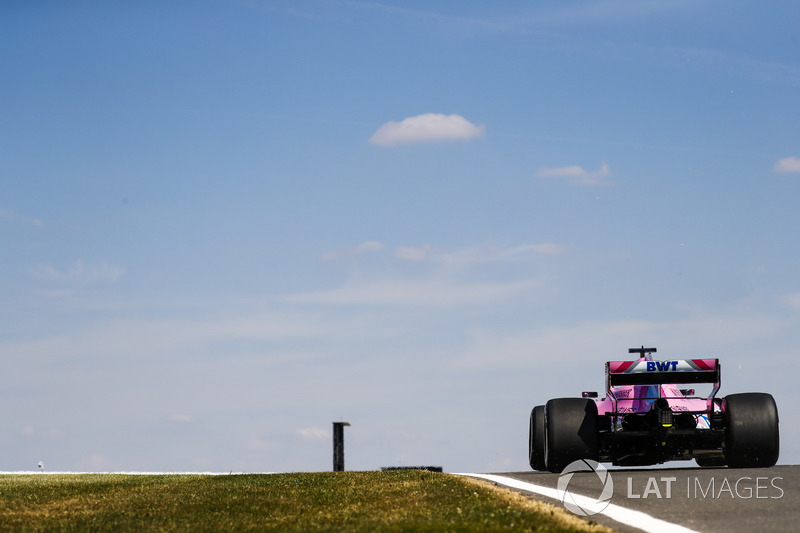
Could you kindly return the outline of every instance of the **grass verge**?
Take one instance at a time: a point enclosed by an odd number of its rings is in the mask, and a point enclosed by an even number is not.
[[[146,476],[102,474],[46,475],[0,475],[0,531],[239,531],[533,531],[578,532],[607,530],[580,520],[556,507],[535,502],[513,492],[500,489],[486,483],[453,475],[416,471],[391,471],[217,476],[185,475]]]

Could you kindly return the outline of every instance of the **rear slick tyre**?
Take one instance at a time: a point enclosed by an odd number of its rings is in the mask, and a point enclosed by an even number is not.
[[[561,398],[548,401],[545,408],[545,462],[548,470],[555,473],[560,472],[573,461],[581,459],[587,459],[598,460],[598,420],[597,407],[594,401],[581,398]]]
[[[727,426],[725,434],[725,458],[729,467],[738,468],[770,467],[776,465],[779,454],[779,424],[777,407],[773,397],[765,393],[744,393],[728,395],[724,400],[723,409],[727,418]]]
[[[695,461],[699,467],[705,468],[720,467],[726,466],[726,462],[724,457],[696,457]]]
[[[546,470],[545,455],[545,406],[537,406],[531,411],[529,430],[529,460],[531,468],[535,470],[542,471]]]

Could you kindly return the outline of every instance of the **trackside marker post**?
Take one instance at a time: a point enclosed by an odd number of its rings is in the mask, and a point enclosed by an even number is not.
[[[350,423],[346,422],[333,422],[333,472],[344,471],[344,426],[350,426]]]

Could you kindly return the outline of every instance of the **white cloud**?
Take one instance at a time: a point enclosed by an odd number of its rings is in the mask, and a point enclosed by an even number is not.
[[[367,252],[378,252],[383,250],[384,246],[382,243],[375,241],[366,241],[354,247],[344,250],[328,252],[324,253],[321,257],[322,259],[327,261],[343,259],[352,259],[361,255]]]
[[[362,243],[356,247],[356,253],[360,254],[369,251],[381,251],[384,246],[379,242],[371,241],[367,241]]]
[[[542,244],[527,245],[523,245],[502,251],[499,256],[503,259],[512,259],[529,253],[530,252],[543,255],[558,255],[566,253],[572,250],[570,246],[552,243],[540,243]]]
[[[10,210],[4,208],[0,208],[0,219],[15,223],[30,224],[38,228],[43,228],[47,225],[43,221],[37,218],[32,218],[20,215]]]
[[[534,261],[538,255],[555,255],[567,253],[571,250],[571,246],[552,243],[542,243],[538,244],[528,244],[507,248],[498,248],[493,245],[476,246],[450,252],[431,255],[429,259],[451,264],[464,264],[498,262],[517,262]]]
[[[384,124],[375,132],[369,140],[370,143],[383,146],[393,146],[401,144],[423,143],[450,140],[468,140],[482,136],[485,129],[484,125],[478,126],[474,125],[463,117],[455,114],[449,115],[428,113],[407,118],[400,122],[391,121]]]
[[[800,173],[800,159],[792,156],[780,159],[774,164],[773,169],[774,172],[783,173]]]
[[[787,295],[783,298],[784,303],[794,310],[800,311],[800,292]]]
[[[456,284],[447,282],[394,280],[348,284],[339,288],[325,291],[297,294],[286,297],[288,301],[300,303],[373,305],[406,305],[432,307],[449,307],[463,305],[485,303],[507,299],[542,286],[537,278],[512,282],[480,283],[466,283]]]
[[[581,185],[598,186],[612,185],[614,182],[605,178],[611,174],[608,164],[603,162],[601,168],[596,171],[588,171],[577,165],[563,167],[551,168],[544,167],[536,174],[540,178],[566,178],[572,183]]]
[[[328,430],[321,428],[312,427],[310,428],[304,428],[297,431],[301,436],[305,438],[318,440],[330,438],[332,436]]]
[[[741,315],[722,311],[714,314],[693,314],[671,320],[616,319],[579,322],[563,326],[539,327],[527,331],[509,334],[496,334],[480,330],[473,333],[473,345],[455,360],[455,365],[484,367],[525,366],[530,364],[532,354],[560,354],[558,358],[546,358],[538,363],[544,365],[561,365],[563,360],[577,362],[628,359],[626,348],[640,344],[659,347],[659,356],[680,358],[704,356],[726,358],[728,352],[740,350],[739,346],[757,341],[778,338],[781,331],[793,327],[793,322],[785,317],[761,314]]]
[[[398,247],[395,254],[397,258],[410,261],[422,261],[428,258],[432,250],[431,246],[427,245],[425,245],[418,247]]]
[[[37,429],[29,425],[23,428],[20,433],[22,436],[27,437],[51,439],[59,439],[65,437],[65,432],[57,428],[43,429]]]
[[[124,274],[126,270],[122,267],[104,262],[96,265],[87,265],[81,260],[77,260],[74,264],[65,270],[59,270],[51,265],[41,265],[31,269],[31,274],[35,277],[43,281],[55,282],[73,286],[76,285],[86,285],[99,282],[108,283],[116,283]]]
[[[227,342],[243,343],[257,350],[289,341],[318,342],[330,343],[355,338],[368,338],[381,335],[380,325],[363,316],[356,318],[338,315],[326,318],[302,312],[270,312],[238,313],[208,318],[165,319],[153,317],[101,320],[57,334],[45,335],[32,339],[8,340],[0,343],[0,351],[15,354],[21,361],[46,367],[52,363],[80,359],[106,359],[110,353],[115,355],[114,361],[123,361],[128,357],[135,357],[138,365],[145,366],[153,362],[178,357],[186,353],[199,354],[204,346],[214,354],[214,347]],[[270,362],[278,364],[285,360],[296,361],[316,357],[316,352],[299,349],[285,352],[274,352]],[[237,349],[236,354],[248,353]]]
[[[523,244],[509,248],[500,249],[493,245],[482,245],[449,252],[434,247],[428,244],[417,246],[400,246],[396,248],[394,254],[397,259],[413,262],[432,261],[443,263],[455,263],[462,264],[501,261],[524,261],[533,260],[535,255],[557,255],[567,253],[571,250],[571,246],[554,243]],[[382,243],[374,241],[367,241],[359,245],[343,250],[324,253],[321,258],[328,261],[346,259],[353,259],[365,253],[382,251],[385,247]]]

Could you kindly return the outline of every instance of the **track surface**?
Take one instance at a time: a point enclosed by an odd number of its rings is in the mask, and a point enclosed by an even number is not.
[[[614,490],[611,502],[617,505],[646,513],[654,517],[704,533],[765,532],[800,531],[800,466],[795,465],[758,469],[696,468],[661,469],[609,469],[614,483]],[[602,487],[597,475],[590,472],[575,473],[568,486],[568,491],[595,498],[600,494]],[[556,488],[560,474],[534,472],[496,474],[542,486]],[[594,515],[590,519],[619,531],[636,532],[641,530],[626,526],[601,515]]]

